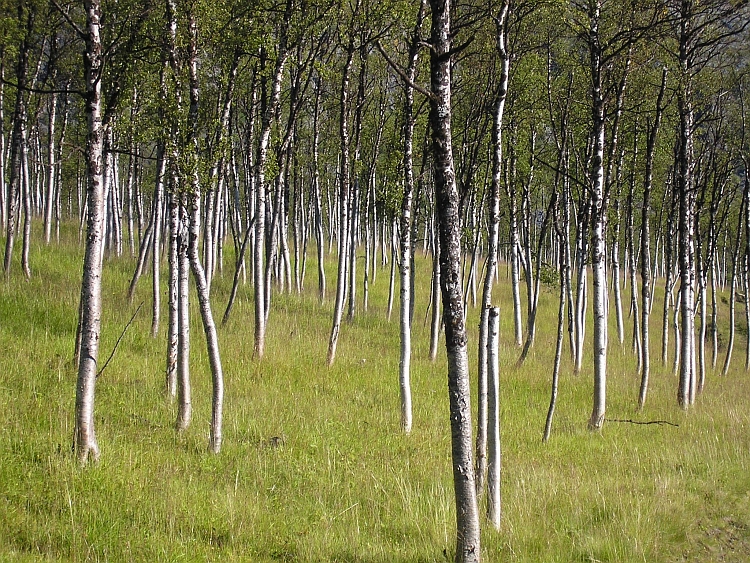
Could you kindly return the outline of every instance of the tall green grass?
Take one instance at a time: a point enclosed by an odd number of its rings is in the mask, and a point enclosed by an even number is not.
[[[210,407],[210,373],[197,307],[192,308],[191,372],[194,388],[194,425],[180,437],[172,429],[176,411],[164,395],[165,317],[159,338],[150,339],[150,278],[142,278],[132,306],[124,297],[133,267],[132,258],[108,259],[105,268],[101,362],[105,359],[140,301],[145,303],[97,385],[96,422],[101,462],[80,469],[70,452],[76,375],[71,365],[82,256],[75,231],[65,229],[61,246],[32,245],[33,278],[27,283],[17,272],[0,287],[0,561],[154,561],[440,562],[452,559],[455,526],[444,354],[432,365],[427,359],[429,329],[423,324],[428,298],[430,261],[418,256],[413,359],[414,430],[409,437],[399,432],[397,315],[386,321],[388,270],[383,268],[371,288],[371,308],[343,326],[335,366],[325,367],[335,276],[333,260],[329,265],[329,300],[320,306],[312,254],[303,296],[274,294],[264,360],[253,360],[252,288],[242,286],[231,321],[219,333],[226,378],[224,449],[218,457],[206,453]],[[522,369],[512,368],[519,352],[512,343],[509,287],[504,268],[494,297],[502,308],[501,365],[503,465],[503,525],[498,534],[488,525],[482,533],[486,561],[568,562],[745,561],[750,559],[750,399],[743,365],[744,341],[738,343],[731,372],[725,378],[710,369],[705,392],[687,414],[676,406],[677,379],[659,363],[660,315],[656,306],[652,323],[654,372],[646,411],[636,414],[638,379],[628,339],[621,348],[611,319],[608,391],[608,418],[672,421],[680,427],[608,422],[599,434],[586,431],[593,390],[589,355],[582,374],[575,377],[565,357],[551,441],[541,444],[556,330],[556,292],[544,289],[536,345]],[[219,320],[232,282],[228,255],[224,273],[213,285],[214,314]],[[471,356],[475,357],[477,310],[469,309]]]

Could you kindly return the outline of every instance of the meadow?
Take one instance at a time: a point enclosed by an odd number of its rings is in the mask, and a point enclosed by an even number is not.
[[[445,354],[443,346],[434,365],[427,359],[429,330],[424,322],[428,296],[430,259],[418,255],[412,369],[415,428],[407,437],[399,429],[397,308],[387,321],[388,268],[379,271],[371,289],[369,310],[343,325],[335,365],[325,366],[335,284],[334,260],[329,260],[329,298],[321,305],[317,301],[314,255],[311,251],[303,295],[273,295],[264,360],[252,358],[253,311],[251,286],[242,286],[231,319],[219,334],[226,384],[223,451],[216,457],[206,452],[210,409],[210,374],[196,301],[191,304],[191,369],[194,413],[192,426],[182,436],[174,433],[175,408],[165,396],[166,306],[158,339],[150,338],[150,277],[144,275],[131,305],[125,295],[135,262],[130,256],[107,259],[104,274],[104,313],[100,363],[105,360],[139,303],[144,304],[97,384],[96,422],[101,461],[83,468],[76,463],[71,448],[76,373],[72,361],[83,252],[74,226],[66,226],[61,244],[46,247],[36,240],[31,249],[32,280],[25,281],[16,263],[10,280],[0,282],[0,561],[150,561],[419,563],[452,561],[455,535]],[[592,398],[591,358],[586,357],[582,374],[573,376],[570,358],[563,359],[558,404],[549,443],[540,442],[549,398],[558,298],[553,288],[543,290],[536,343],[522,369],[514,367],[519,351],[512,341],[510,289],[503,263],[494,299],[501,307],[502,498],[504,519],[499,533],[486,524],[481,534],[485,562],[740,562],[750,560],[750,395],[744,363],[745,334],[738,335],[732,368],[726,377],[709,368],[705,391],[687,413],[677,408],[677,378],[660,362],[660,294],[652,318],[652,385],[644,412],[636,413],[639,380],[629,342],[619,345],[611,318],[607,418],[669,421],[679,426],[607,422],[599,434],[586,429]],[[212,290],[214,317],[220,320],[231,284],[230,255]],[[471,357],[475,363],[477,309],[469,307]],[[719,329],[727,340],[726,304]]]

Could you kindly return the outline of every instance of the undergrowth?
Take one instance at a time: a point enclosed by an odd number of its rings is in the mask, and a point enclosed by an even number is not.
[[[211,377],[196,303],[191,304],[191,373],[194,389],[194,424],[181,436],[174,433],[175,408],[164,395],[166,306],[158,339],[150,338],[150,275],[144,275],[131,305],[125,296],[135,259],[107,258],[104,276],[104,308],[100,360],[105,360],[139,303],[143,306],[97,384],[96,423],[101,462],[80,468],[70,452],[76,375],[71,363],[80,288],[81,251],[73,227],[67,226],[60,246],[32,245],[32,279],[26,282],[18,270],[0,286],[0,545],[1,561],[151,561],[442,562],[452,559],[455,528],[444,351],[433,365],[427,358],[429,330],[425,323],[431,261],[418,255],[413,360],[414,430],[406,437],[399,428],[397,308],[387,322],[388,267],[379,270],[371,286],[369,311],[359,306],[354,320],[343,324],[335,365],[325,368],[335,282],[334,259],[328,262],[328,299],[318,304],[315,256],[311,251],[303,295],[274,293],[264,360],[254,360],[252,288],[242,285],[230,322],[218,332],[226,380],[224,447],[219,457],[207,453]],[[608,422],[598,434],[585,430],[593,396],[590,350],[582,374],[573,376],[569,357],[563,359],[559,398],[550,442],[540,443],[548,403],[557,309],[555,288],[543,288],[537,340],[524,366],[516,370],[509,284],[503,264],[494,298],[501,308],[502,481],[503,521],[499,534],[486,525],[482,537],[485,560],[514,562],[745,561],[750,557],[750,401],[743,365],[744,339],[738,339],[732,369],[725,378],[709,366],[706,390],[688,413],[676,407],[677,379],[660,361],[660,296],[652,318],[652,385],[644,412],[635,412],[639,381],[628,333],[623,346],[618,343],[612,310],[608,375],[608,419],[666,420],[680,426]],[[231,284],[230,255],[212,291],[213,314],[219,322]],[[469,307],[471,357],[475,359],[477,310]],[[720,331],[727,333],[726,311],[722,310]]]

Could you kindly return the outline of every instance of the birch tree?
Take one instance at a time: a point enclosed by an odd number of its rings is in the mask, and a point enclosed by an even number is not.
[[[431,38],[430,71],[431,80],[430,115],[436,198],[439,219],[440,257],[440,279],[444,311],[445,336],[448,367],[448,385],[450,404],[451,438],[457,525],[456,563],[478,562],[481,558],[479,520],[472,449],[472,438],[467,339],[461,286],[460,257],[459,203],[452,152],[451,113],[451,51],[452,37],[450,0],[431,0]]]
[[[102,305],[101,290],[104,207],[103,166],[102,94],[101,75],[103,60],[101,34],[101,6],[99,0],[85,0],[84,5],[86,20],[85,34],[84,71],[86,91],[85,104],[88,125],[86,159],[87,167],[87,229],[81,294],[80,341],[80,355],[76,387],[74,443],[76,456],[82,464],[91,459],[96,462],[99,456],[99,448],[96,438],[94,423],[94,404],[101,325]]]

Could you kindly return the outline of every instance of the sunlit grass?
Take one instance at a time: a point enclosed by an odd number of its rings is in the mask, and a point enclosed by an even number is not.
[[[81,469],[70,452],[76,374],[71,364],[82,258],[75,227],[65,226],[62,246],[32,245],[32,280],[26,283],[16,271],[0,290],[0,561],[244,561],[441,562],[452,558],[455,531],[444,352],[433,365],[427,359],[429,329],[424,322],[428,302],[429,262],[418,253],[413,362],[414,430],[409,437],[399,432],[397,315],[387,322],[388,267],[380,271],[371,288],[369,313],[359,308],[354,321],[343,324],[335,366],[325,367],[335,281],[335,264],[328,263],[328,298],[318,304],[314,254],[308,262],[304,295],[274,295],[264,360],[254,360],[252,288],[241,287],[231,320],[219,333],[226,379],[224,447],[219,457],[207,454],[210,376],[200,320],[193,303],[191,365],[194,394],[194,425],[180,437],[172,429],[175,413],[164,393],[166,289],[160,336],[150,339],[150,275],[144,275],[131,306],[125,295],[134,264],[131,258],[109,259],[105,266],[101,362],[105,360],[139,303],[145,303],[97,385],[96,421],[102,461]],[[746,561],[750,556],[750,400],[744,369],[744,337],[736,342],[732,372],[724,378],[709,369],[706,391],[687,414],[676,406],[677,379],[660,362],[661,313],[659,293],[652,318],[652,385],[644,413],[635,413],[639,381],[630,347],[630,324],[621,347],[611,313],[607,417],[612,419],[667,420],[680,426],[607,423],[599,434],[586,431],[592,387],[589,349],[582,373],[575,377],[565,356],[551,441],[541,444],[556,330],[556,291],[544,288],[536,343],[523,368],[513,368],[519,352],[513,344],[510,292],[503,264],[495,297],[502,309],[501,366],[503,461],[503,522],[501,532],[483,529],[483,550],[488,561]],[[223,313],[232,279],[227,255],[224,274],[214,282],[213,307],[217,322]],[[475,359],[477,310],[469,309],[471,360]]]

